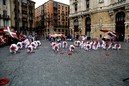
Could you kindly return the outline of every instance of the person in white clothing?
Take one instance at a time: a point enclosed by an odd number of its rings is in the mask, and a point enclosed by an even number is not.
[[[52,47],[53,50],[58,52],[59,50],[59,45],[57,44]]]
[[[10,53],[12,53],[16,54],[19,48],[18,47],[16,44],[11,44],[10,49],[9,47]]]
[[[63,41],[62,44],[62,48],[67,48],[68,44],[66,41]]]
[[[23,47],[22,42],[18,42],[17,45],[19,49],[22,49]]]
[[[27,48],[27,52],[30,53],[34,52],[32,51],[34,50],[32,45],[30,44]]]
[[[88,42],[84,48],[85,50],[89,51],[91,48],[91,44],[89,43]]]
[[[69,51],[73,52],[74,50],[75,52],[75,46],[74,45],[70,45],[69,47]]]
[[[27,48],[30,43],[29,39],[28,38],[24,40],[25,48]]]

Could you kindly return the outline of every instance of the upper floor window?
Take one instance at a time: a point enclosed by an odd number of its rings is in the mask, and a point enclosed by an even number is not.
[[[125,0],[118,0],[118,2],[127,1]]]
[[[89,8],[89,4],[90,4],[89,0],[86,0],[86,8]]]
[[[6,0],[3,0],[3,5],[6,5]]]
[[[3,10],[3,15],[7,15],[7,11],[5,10]]]
[[[75,6],[75,12],[77,12],[77,3],[73,6]]]
[[[27,0],[22,0],[23,3],[27,3]]]
[[[103,3],[105,1],[103,0],[99,0],[99,3]]]

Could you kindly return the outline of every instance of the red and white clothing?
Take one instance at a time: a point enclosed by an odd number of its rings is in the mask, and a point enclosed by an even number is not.
[[[100,42],[96,41],[92,44],[92,49],[97,50],[99,47],[99,43]]]
[[[87,43],[84,48],[84,49],[88,51],[89,50],[91,49],[91,44],[89,43]]]
[[[69,47],[69,51],[72,51],[70,52],[75,51],[75,46],[74,45],[70,45]]]
[[[51,45],[52,47],[56,45],[57,43],[56,42],[52,42]]]
[[[116,49],[119,50],[121,49],[121,44],[117,43],[116,44]]]
[[[111,44],[112,43],[108,42],[104,44],[103,49],[109,50],[111,48]]]
[[[27,47],[27,51],[28,53],[32,53],[33,51],[33,46],[31,44]]]
[[[80,47],[83,48],[84,48],[85,44],[85,41],[83,39],[80,44]]]
[[[37,43],[35,41],[31,43],[31,44],[35,50],[37,47]]]
[[[68,44],[66,41],[63,41],[62,44],[62,48],[67,48]]]
[[[25,44],[25,48],[29,47],[27,46],[31,44],[30,43],[29,39],[25,39],[23,43]]]
[[[59,47],[60,48],[58,44],[55,45],[51,48],[55,51],[59,51]]]
[[[116,43],[114,42],[111,43],[111,48],[114,49],[116,49]]]
[[[19,49],[22,49],[23,47],[22,42],[18,42],[17,45]]]
[[[74,44],[75,46],[79,47],[81,43],[80,41],[75,41]]]
[[[37,42],[38,46],[41,46],[41,43],[38,39]]]
[[[11,44],[10,49],[9,47],[10,53],[16,53],[18,50],[19,49],[17,45],[15,44]]]
[[[105,40],[104,42],[103,40],[98,43],[100,44],[99,47],[103,48],[105,44]]]

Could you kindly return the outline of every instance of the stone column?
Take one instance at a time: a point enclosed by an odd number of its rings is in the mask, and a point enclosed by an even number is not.
[[[129,18],[129,5],[126,5],[125,8],[127,16],[128,20]]]

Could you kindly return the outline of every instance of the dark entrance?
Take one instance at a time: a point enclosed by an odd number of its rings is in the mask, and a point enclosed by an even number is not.
[[[75,19],[74,22],[74,32],[78,32],[79,31],[79,27],[78,29],[79,26],[79,22],[78,19]]]
[[[75,36],[75,32],[76,33],[80,30],[79,29],[78,26],[79,28],[79,23],[78,19],[75,19],[74,22],[74,36],[75,38],[76,37],[77,40],[79,38],[79,34],[76,34],[76,36]]]
[[[125,13],[123,12],[118,12],[116,15],[116,19],[115,20],[116,24],[115,31],[117,33],[118,37],[118,41],[124,41],[125,33],[125,23],[124,25],[125,19]]]
[[[91,25],[91,21],[90,17],[87,17],[85,20],[85,35],[87,35],[87,39],[90,39]]]

